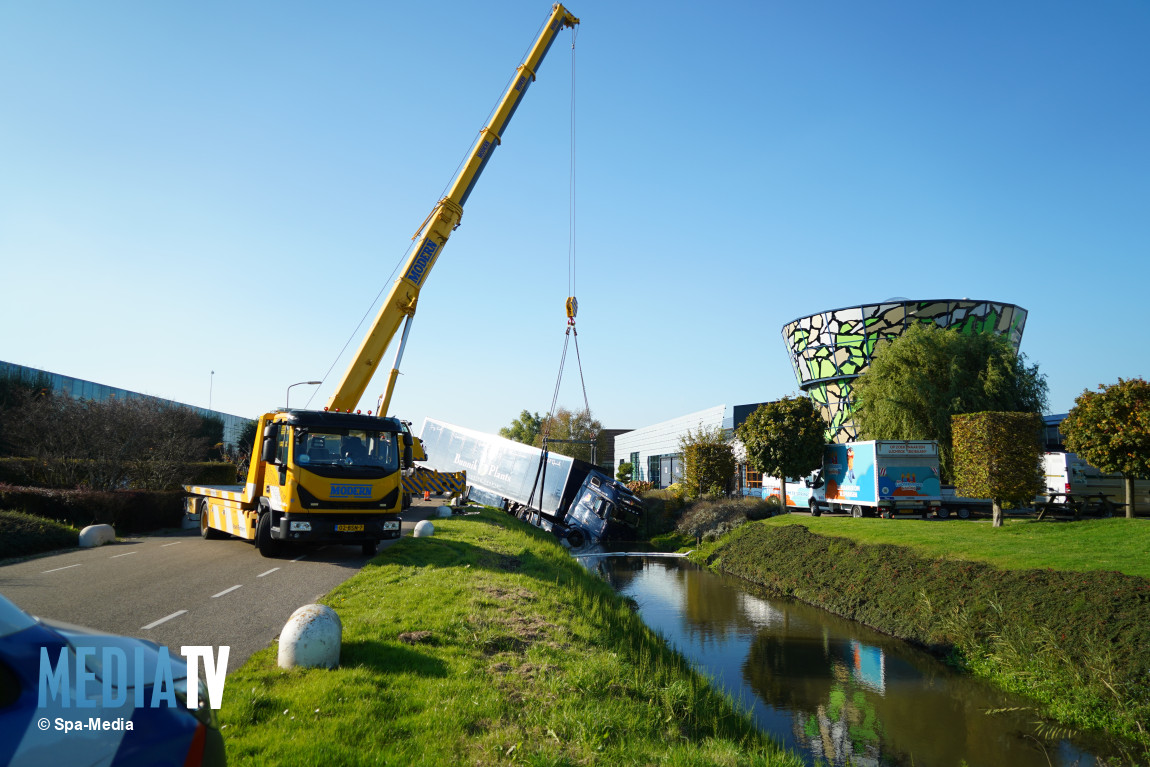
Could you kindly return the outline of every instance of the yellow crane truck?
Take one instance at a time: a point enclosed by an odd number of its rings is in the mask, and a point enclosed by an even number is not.
[[[545,25],[444,198],[440,200],[415,235],[409,258],[324,410],[278,410],[260,416],[245,485],[230,486],[187,486],[187,512],[198,517],[201,534],[205,539],[230,535],[254,541],[263,556],[275,556],[284,542],[360,543],[366,555],[374,552],[379,541],[400,537],[401,513],[406,505],[405,476],[412,476],[423,451],[403,421],[387,416],[419,293],[452,231],[459,225],[465,203],[560,29],[580,23],[561,4],[555,4]],[[355,410],[402,322],[404,328],[377,414]]]

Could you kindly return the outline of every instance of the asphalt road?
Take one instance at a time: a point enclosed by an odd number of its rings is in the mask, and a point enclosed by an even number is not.
[[[290,615],[301,606],[312,603],[360,570],[368,560],[358,546],[286,547],[278,559],[263,558],[250,542],[237,539],[202,541],[197,530],[171,531],[124,540],[93,549],[75,550],[0,566],[0,593],[32,615],[102,631],[150,639],[178,653],[181,646],[205,646],[229,648],[228,670],[237,669],[250,655],[276,639]],[[440,503],[418,501],[404,514],[403,535],[410,535],[416,522],[433,515]],[[381,543],[381,550],[395,541]]]

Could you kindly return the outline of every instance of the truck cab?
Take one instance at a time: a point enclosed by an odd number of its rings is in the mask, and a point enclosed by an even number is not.
[[[199,515],[201,533],[204,538],[217,538],[229,534],[254,541],[264,556],[275,556],[282,542],[348,543],[361,545],[365,553],[373,553],[379,541],[399,537],[403,504],[402,475],[412,464],[412,438],[400,420],[347,413],[300,410],[283,410],[261,416],[257,438],[257,460],[252,461],[245,486],[188,486],[190,512]]]
[[[587,542],[594,542],[618,536],[624,530],[635,530],[642,517],[642,501],[622,485],[597,471],[591,471],[580,487],[561,524],[567,529],[565,537],[572,547],[577,548]]]

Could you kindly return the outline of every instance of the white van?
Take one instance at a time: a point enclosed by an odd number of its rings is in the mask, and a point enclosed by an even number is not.
[[[1077,498],[1102,493],[1119,508],[1126,502],[1124,481],[1121,475],[1105,473],[1086,462],[1074,453],[1060,452],[1047,452],[1043,460],[1046,493],[1071,494]],[[1134,484],[1135,512],[1150,510],[1150,480],[1135,479]],[[1050,495],[1039,498],[1045,501]]]

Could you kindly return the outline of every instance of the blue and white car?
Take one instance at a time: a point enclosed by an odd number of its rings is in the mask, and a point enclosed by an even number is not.
[[[31,617],[0,594],[0,766],[21,767],[64,765],[79,767],[182,766],[213,767],[226,764],[223,741],[202,679],[198,686],[198,707],[188,709],[187,668],[184,658],[151,641],[96,632]],[[155,684],[158,669],[171,674],[162,673],[158,691]],[[113,668],[103,668],[105,658]]]

